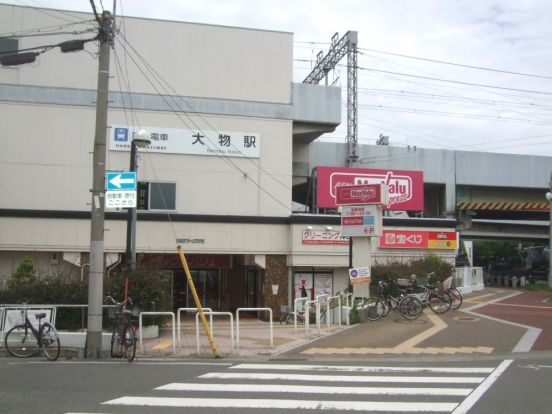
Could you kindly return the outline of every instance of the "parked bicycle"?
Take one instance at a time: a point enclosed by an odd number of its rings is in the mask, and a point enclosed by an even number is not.
[[[4,340],[7,351],[13,356],[23,358],[27,358],[42,352],[49,360],[54,361],[59,357],[60,351],[60,341],[58,333],[54,326],[47,321],[41,322],[47,315],[45,312],[35,313],[34,316],[38,322],[37,327],[32,323],[28,316],[28,308],[24,305],[21,312],[23,323],[13,326],[6,334]]]
[[[295,320],[295,314],[292,307],[285,306],[285,310],[280,318],[280,324],[293,324]],[[305,311],[303,310],[298,310],[297,313],[297,321],[300,323],[304,323],[305,319]]]
[[[127,303],[132,305],[132,301],[129,296],[124,302],[117,302],[112,296],[105,296],[104,301],[109,301],[117,306],[109,313],[113,320],[110,354],[112,358],[126,358],[129,362],[134,360],[136,351],[136,341],[135,328],[130,319],[132,311],[127,309]]]
[[[388,315],[391,310],[399,310],[400,314],[406,319],[411,320],[415,320],[422,314],[423,310],[422,302],[415,296],[408,295],[404,292],[400,292],[396,295],[392,295],[390,287],[388,283],[383,281],[378,281],[380,294],[376,297],[371,297],[365,300],[363,306],[366,312],[367,319],[374,321]]]
[[[418,284],[416,275],[411,275],[410,280],[410,288],[413,294],[415,294],[421,301],[424,307],[429,306],[432,311],[437,314],[442,314],[450,310],[452,305],[452,299],[449,293],[445,291],[439,294],[435,291],[435,287],[427,284],[423,285]]]
[[[457,288],[452,286],[453,277],[448,277],[443,283],[444,288],[447,293],[451,296],[452,302],[451,306],[451,310],[457,310],[462,305],[463,301],[463,294]],[[434,277],[434,272],[428,274],[428,278],[430,277]]]

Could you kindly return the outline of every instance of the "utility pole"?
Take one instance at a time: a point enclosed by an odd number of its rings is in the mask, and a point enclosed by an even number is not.
[[[109,78],[110,52],[113,40],[113,17],[109,11],[103,11],[101,17],[96,16],[100,26],[99,35],[99,65],[96,110],[95,134],[93,160],[92,212],[91,217],[90,258],[89,285],[88,290],[88,310],[86,344],[85,346],[86,358],[98,358],[100,354],[102,341],[102,308],[104,264],[104,223],[105,195],[106,149],[107,121]]]

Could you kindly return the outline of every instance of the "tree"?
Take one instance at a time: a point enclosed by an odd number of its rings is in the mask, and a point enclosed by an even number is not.
[[[14,288],[23,285],[30,285],[35,283],[37,279],[36,274],[36,270],[34,266],[33,260],[30,256],[25,256],[19,265],[14,273],[8,281],[8,288]]]

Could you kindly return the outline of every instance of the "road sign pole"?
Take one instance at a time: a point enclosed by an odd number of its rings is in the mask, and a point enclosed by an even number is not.
[[[127,226],[126,245],[126,249],[125,256],[126,262],[132,270],[136,269],[136,226],[137,212],[136,208],[127,208]],[[133,139],[131,142],[130,167],[130,171],[135,173],[136,169],[136,157],[137,147]]]

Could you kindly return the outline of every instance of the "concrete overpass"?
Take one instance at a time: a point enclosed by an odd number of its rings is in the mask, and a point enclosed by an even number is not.
[[[428,218],[457,218],[458,228],[464,238],[489,238],[535,240],[548,239],[550,206],[544,195],[549,189],[549,182],[552,169],[552,157],[431,149],[385,145],[359,145],[357,168],[424,171],[424,210],[411,215]],[[295,174],[294,201],[314,207],[312,198],[308,195],[312,192],[313,170],[318,166],[345,167],[348,148],[346,143],[333,143],[316,141],[309,145],[308,169],[303,163],[301,170],[304,174]]]

